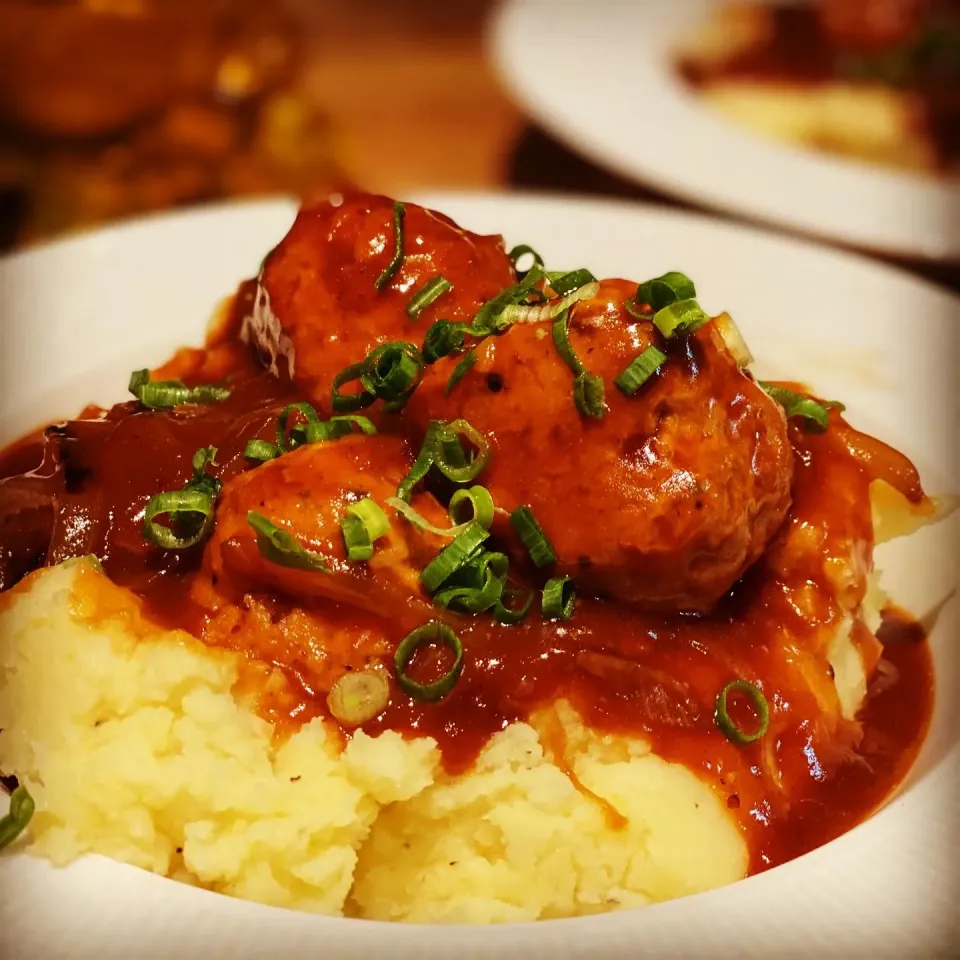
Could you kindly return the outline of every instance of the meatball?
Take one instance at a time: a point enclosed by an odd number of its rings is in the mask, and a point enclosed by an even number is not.
[[[431,419],[464,418],[490,440],[493,455],[481,479],[501,508],[527,504],[557,551],[557,571],[572,575],[582,589],[657,610],[702,611],[709,609],[760,555],[789,509],[793,456],[782,411],[738,365],[713,322],[665,343],[650,320],[633,318],[622,305],[637,289],[624,281],[604,281],[595,298],[577,303],[569,313],[569,343],[588,371],[605,379],[606,415],[600,420],[581,415],[573,404],[573,375],[555,348],[550,322],[514,325],[506,334],[479,343],[476,364],[447,395],[448,379],[459,358],[447,357],[433,365],[403,414],[419,437]],[[623,396],[612,381],[644,348],[654,344],[666,351],[669,360],[632,397]]]
[[[448,542],[438,536],[419,531],[391,511],[391,530],[377,542],[373,558],[367,562],[347,563],[340,521],[350,504],[369,495],[381,506],[393,493],[410,466],[402,438],[379,435],[346,437],[332,442],[310,444],[229,480],[220,497],[214,534],[206,547],[203,578],[197,587],[197,597],[205,606],[216,607],[213,597],[224,596],[234,603],[247,592],[271,588],[297,598],[327,600],[372,612],[407,631],[430,617],[432,607],[420,591],[418,573]],[[248,511],[257,512],[298,539],[303,547],[321,556],[327,571],[297,569],[277,563],[260,554],[256,533],[248,522]],[[446,524],[445,514],[428,494],[420,494],[414,502],[419,513],[438,524]]]
[[[480,306],[516,280],[500,237],[476,235],[463,230],[444,215],[407,203],[403,223],[403,262],[380,292],[374,285],[395,254],[393,201],[381,196],[355,195],[344,199],[336,197],[302,208],[291,230],[265,260],[252,314],[245,320],[243,337],[254,342],[275,372],[287,373],[316,406],[328,410],[333,378],[346,366],[360,361],[376,346],[388,340],[422,341],[425,331],[436,318],[468,322]],[[453,285],[413,320],[404,312],[413,295],[438,274]]]

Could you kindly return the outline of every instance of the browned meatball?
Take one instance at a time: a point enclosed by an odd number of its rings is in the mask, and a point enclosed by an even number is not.
[[[551,322],[518,325],[479,344],[476,364],[447,397],[445,390],[456,356],[436,363],[409,403],[404,415],[420,434],[431,418],[464,418],[490,439],[494,453],[481,479],[502,508],[528,504],[558,553],[557,570],[572,575],[583,589],[652,608],[701,611],[710,607],[761,553],[789,509],[793,461],[783,411],[738,367],[713,322],[688,337],[674,337],[667,345],[649,320],[636,320],[621,306],[637,289],[624,281],[605,281],[594,299],[578,303],[570,312],[569,342],[590,372],[605,379],[607,411],[602,420],[585,417],[573,407],[573,375],[559,355],[551,335]],[[670,358],[635,396],[625,397],[613,386],[613,380],[639,352],[653,343],[663,348]]]
[[[441,214],[410,204],[405,205],[403,263],[380,292],[374,284],[395,253],[393,201],[384,197],[357,195],[344,199],[337,197],[302,208],[292,229],[266,259],[254,311],[243,332],[281,372],[289,372],[296,385],[319,407],[328,409],[333,379],[341,369],[362,360],[372,348],[388,340],[422,341],[426,329],[437,317],[467,322],[479,307],[515,280],[511,262],[506,255],[500,238],[472,235]],[[439,274],[453,285],[414,321],[404,311],[415,292]]]

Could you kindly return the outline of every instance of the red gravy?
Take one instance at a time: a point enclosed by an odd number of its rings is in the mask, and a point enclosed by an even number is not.
[[[805,658],[805,641],[819,649],[839,617],[835,604],[825,604],[816,625],[805,625],[790,601],[798,582],[809,581],[829,591],[820,562],[784,581],[764,558],[733,588],[713,613],[701,616],[652,616],[610,602],[581,598],[570,622],[544,622],[532,613],[518,627],[499,626],[488,617],[460,618],[458,628],[465,650],[464,673],[448,698],[430,705],[396,693],[384,715],[364,727],[368,734],[387,729],[437,738],[447,770],[464,771],[494,733],[563,695],[573,703],[590,726],[599,731],[645,737],[662,757],[686,764],[713,787],[747,835],[753,873],[800,855],[842,833],[875,810],[905,776],[922,743],[931,715],[934,689],[930,651],[921,627],[901,612],[889,614],[879,638],[854,636],[869,661],[878,661],[858,723],[840,721],[836,729],[826,730],[814,692],[835,698],[829,672],[801,681],[796,664]],[[217,474],[225,480],[252,467],[241,455],[249,437],[270,436],[278,409],[297,397],[291,385],[266,373],[237,336],[238,321],[253,294],[247,283],[204,350],[182,350],[155,375],[197,383],[226,378],[233,391],[225,403],[152,413],[129,401],[107,410],[88,408],[75,420],[49,426],[8,447],[0,456],[0,589],[8,589],[31,569],[94,552],[113,581],[137,594],[149,619],[204,637],[208,614],[190,600],[190,585],[200,566],[203,546],[181,553],[162,551],[142,539],[139,518],[149,495],[183,486],[196,448],[213,444],[219,449]],[[793,505],[785,525],[808,524],[826,532],[825,555],[838,554],[843,537],[873,538],[867,485],[877,476],[888,480],[918,506],[926,502],[912,467],[895,451],[854,431],[833,411],[829,431],[817,435],[790,427],[796,458]],[[741,747],[728,742],[713,722],[717,691],[736,677],[761,683],[771,705],[771,730],[761,741]],[[287,663],[274,662],[290,679],[290,693],[259,700],[260,712],[287,731],[326,711],[325,698]],[[357,614],[327,604],[316,609],[341,625]],[[560,729],[547,738],[562,760],[564,738]],[[791,630],[790,644],[771,642],[782,624]],[[741,703],[730,707],[743,726],[751,721]],[[270,601],[282,609],[296,604],[279,595]]]
[[[822,28],[815,4],[796,5],[785,3],[772,8],[772,29],[765,41],[725,61],[707,64],[685,60],[679,64],[680,72],[689,83],[698,87],[722,79],[814,85],[845,79],[855,79],[860,72],[857,63],[878,62],[882,56],[892,57],[909,40],[901,40],[870,49],[860,49],[855,35],[842,42],[833,38]],[[949,169],[960,162],[960,78],[954,68],[952,76],[922,72],[909,75],[898,84],[914,95],[942,166]],[[949,0],[941,3],[938,14],[960,37],[960,16]]]

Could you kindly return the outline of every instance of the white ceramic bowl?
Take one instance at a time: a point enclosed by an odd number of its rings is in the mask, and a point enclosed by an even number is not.
[[[492,928],[424,928],[309,916],[233,900],[92,856],[62,870],[22,854],[0,856],[0,957],[89,958],[274,958],[279,956],[460,958],[811,957],[929,957],[955,942],[956,841],[960,835],[958,717],[957,601],[946,604],[932,636],[939,689],[933,728],[916,767],[896,799],[860,827],[802,858],[724,889],[644,909],[582,919]],[[930,491],[955,488],[958,463],[956,361],[960,336],[960,301],[907,276],[861,259],[740,227],[636,205],[515,196],[433,196],[420,199],[478,231],[502,232],[510,243],[530,242],[552,263],[640,279],[678,268],[693,276],[707,311],[731,310],[756,355],[758,374],[806,380],[824,395],[844,399],[851,422],[893,443],[916,461]],[[57,243],[0,261],[1,322],[0,443],[48,419],[73,414],[87,403],[124,400],[129,370],[161,361],[178,345],[199,343],[213,306],[247,276],[290,225],[295,208],[282,201],[223,206],[145,220]],[[895,600],[923,614],[957,585],[957,517],[880,550],[879,563]]]

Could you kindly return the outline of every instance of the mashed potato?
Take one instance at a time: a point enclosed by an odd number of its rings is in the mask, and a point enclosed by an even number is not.
[[[241,663],[236,655],[208,649],[185,633],[163,633],[143,621],[127,592],[107,584],[116,600],[111,617],[89,620],[77,579],[102,578],[86,560],[38,572],[0,600],[0,767],[24,780],[38,804],[23,845],[61,865],[92,851],[198,886],[257,901],[320,913],[423,922],[498,922],[583,914],[653,902],[718,886],[744,877],[749,859],[740,829],[711,789],[685,768],[654,756],[645,742],[592,735],[564,703],[534,724],[562,723],[567,735],[566,760],[578,780],[629,818],[627,828],[611,826],[603,806],[585,795],[554,762],[535,726],[515,723],[493,738],[471,772],[452,779],[442,771],[433,739],[405,740],[392,731],[373,738],[357,731],[345,746],[317,719],[284,741],[235,694]]]

